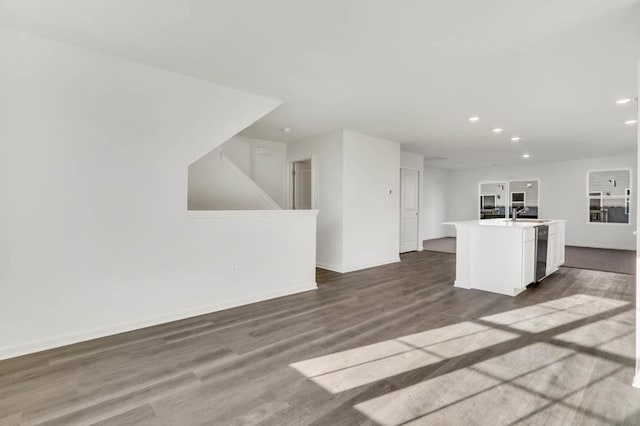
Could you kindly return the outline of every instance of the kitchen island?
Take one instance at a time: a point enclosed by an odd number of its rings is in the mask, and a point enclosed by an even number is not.
[[[537,283],[556,271],[564,262],[565,234],[565,220],[520,219],[516,220],[502,219],[479,220],[444,223],[455,226],[457,235],[456,246],[456,274],[455,287],[469,289],[477,289],[511,296],[515,296],[526,289],[529,285]]]

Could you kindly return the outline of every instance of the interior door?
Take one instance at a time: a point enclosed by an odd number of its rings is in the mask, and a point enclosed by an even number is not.
[[[418,250],[419,248],[418,224],[419,218],[419,172],[415,170],[401,169],[401,195],[400,200],[401,206],[400,253]]]
[[[312,174],[311,161],[307,160],[294,163],[294,202],[293,209],[312,209]]]

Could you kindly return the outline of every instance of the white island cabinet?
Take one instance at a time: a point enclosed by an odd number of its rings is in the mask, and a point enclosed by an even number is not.
[[[565,220],[519,220],[515,222],[507,219],[491,219],[459,222],[449,222],[444,224],[455,226],[457,236],[455,288],[476,289],[514,296],[525,290],[529,284],[537,282],[556,271],[564,262]],[[547,234],[546,255],[544,248],[544,236],[538,243],[536,227],[548,225]]]

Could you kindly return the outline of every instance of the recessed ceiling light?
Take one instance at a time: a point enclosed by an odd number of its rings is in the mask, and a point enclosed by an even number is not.
[[[515,136],[511,138],[512,143],[513,142],[517,142],[521,140],[521,138],[519,136]]]
[[[495,133],[500,133],[504,130],[501,128],[494,128],[493,131]]]
[[[526,153],[524,153],[523,155],[522,153],[522,158],[530,158],[530,154]]]
[[[283,128],[280,129],[280,130],[285,133],[290,133],[291,129],[287,127]]]
[[[471,116],[469,119],[470,122],[476,122],[480,120],[480,117],[478,116]]]
[[[616,104],[626,104],[632,101],[632,99],[630,98],[624,98],[616,101]]]
[[[637,123],[637,120],[628,120],[623,123],[626,125],[633,125]]]

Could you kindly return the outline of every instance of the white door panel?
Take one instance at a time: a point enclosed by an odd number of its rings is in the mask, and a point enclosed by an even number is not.
[[[312,209],[312,174],[311,163],[308,161],[294,163],[294,202],[295,200],[294,209]]]
[[[401,169],[401,195],[400,199],[401,205],[400,207],[401,211],[400,249],[401,253],[418,250],[419,248],[418,226],[419,220],[419,172],[414,170]]]

